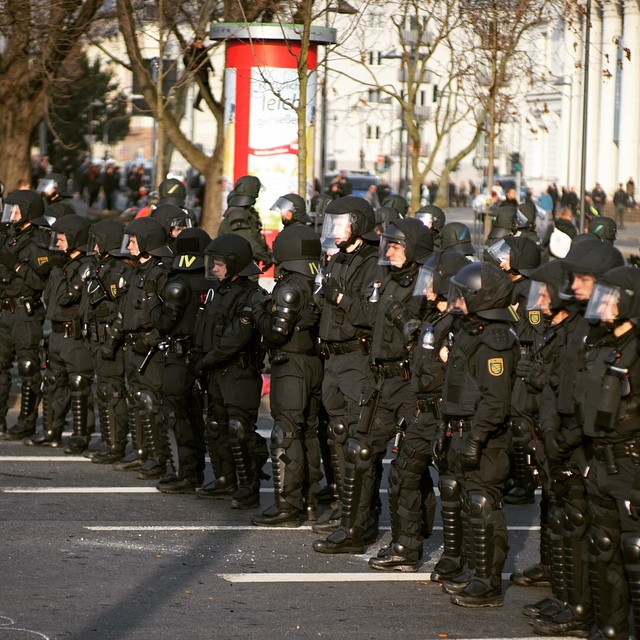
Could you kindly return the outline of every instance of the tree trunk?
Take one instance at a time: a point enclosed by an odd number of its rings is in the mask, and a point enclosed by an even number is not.
[[[202,205],[202,213],[200,225],[212,238],[216,238],[222,217],[222,212],[225,208],[222,203],[223,193],[222,173],[223,169],[223,154],[219,153],[210,158],[206,166],[205,171],[201,172],[205,180],[205,196]]]

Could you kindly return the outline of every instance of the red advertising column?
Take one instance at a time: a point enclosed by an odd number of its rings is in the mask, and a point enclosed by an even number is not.
[[[210,39],[226,41],[225,84],[225,138],[224,173],[229,191],[238,177],[245,175],[256,175],[264,186],[257,204],[269,243],[280,228],[280,217],[270,212],[270,208],[282,194],[298,192],[297,176],[298,158],[298,124],[295,106],[299,104],[299,85],[297,67],[301,49],[302,25],[222,23],[210,26]],[[336,29],[325,27],[311,27],[308,58],[308,82],[306,111],[307,149],[307,194],[299,194],[310,199],[314,174],[314,148],[316,121],[316,87],[317,45],[335,43]]]

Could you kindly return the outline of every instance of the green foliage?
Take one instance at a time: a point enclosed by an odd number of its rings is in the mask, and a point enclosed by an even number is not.
[[[126,114],[126,95],[120,90],[109,69],[102,66],[99,60],[91,61],[84,55],[76,60],[64,79],[56,83],[49,104],[48,114],[47,151],[53,166],[64,170],[69,165],[76,167],[90,152],[89,136],[95,136],[95,140],[105,140],[105,126],[109,144],[113,144],[127,135],[129,126],[129,118]]]

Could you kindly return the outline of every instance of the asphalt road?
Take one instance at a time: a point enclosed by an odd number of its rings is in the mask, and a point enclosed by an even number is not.
[[[241,638],[266,640],[284,638],[420,639],[441,638],[525,638],[534,635],[520,608],[548,594],[546,590],[510,586],[507,575],[536,561],[538,540],[537,504],[505,508],[510,530],[510,552],[504,576],[505,605],[497,609],[468,610],[455,606],[428,576],[441,551],[442,535],[439,518],[433,536],[424,543],[424,562],[416,574],[373,572],[366,563],[390,538],[388,510],[383,513],[381,538],[363,555],[327,556],[313,552],[311,545],[316,538],[308,523],[295,530],[267,530],[250,525],[251,512],[232,510],[228,501],[207,501],[188,495],[167,496],[156,491],[153,483],[59,451],[28,448],[19,443],[0,441],[0,503],[1,541],[0,640],[35,638],[157,640],[179,638]],[[267,415],[261,415],[260,429],[266,435],[271,426]],[[271,503],[268,483],[262,492],[262,509]]]

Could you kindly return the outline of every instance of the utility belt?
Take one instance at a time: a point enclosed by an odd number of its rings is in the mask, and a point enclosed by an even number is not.
[[[63,334],[63,338],[78,339],[83,338],[82,328],[82,324],[79,318],[74,318],[67,321],[51,321],[52,333]]]
[[[105,342],[109,336],[109,329],[112,323],[100,322],[94,320],[87,323],[85,326],[86,338],[97,341],[101,344]]]
[[[17,298],[2,298],[0,302],[0,307],[2,310],[6,310],[12,313],[21,308],[25,310],[26,314],[30,316],[34,314],[35,310],[42,306],[42,301],[29,296],[21,296]]]
[[[474,423],[472,419],[468,418],[462,418],[458,419],[450,419],[446,421],[446,430],[445,435],[450,438],[454,432],[459,432],[460,436],[472,429]]]
[[[327,358],[333,355],[341,355],[358,351],[359,350],[364,355],[370,355],[371,341],[370,336],[361,336],[361,337],[353,340],[341,342],[334,342],[322,341],[320,345],[320,353],[323,357]]]
[[[435,417],[439,419],[441,415],[440,410],[440,398],[434,397],[430,399],[418,399],[416,404],[417,410],[417,414],[427,413],[431,413]]]
[[[399,376],[404,381],[410,380],[411,374],[409,361],[403,360],[404,361],[390,362],[373,361],[372,368],[375,372],[383,378],[389,378]]]
[[[608,475],[614,475],[618,472],[616,460],[624,458],[631,458],[634,464],[640,466],[640,441],[635,439],[622,442],[614,443],[603,441],[594,441],[592,451],[595,459],[606,464]]]
[[[152,332],[152,330],[142,330],[138,331],[133,331],[125,332],[124,337],[124,350],[130,349],[134,353],[140,355],[147,355],[150,349],[149,342],[145,340]]]
[[[192,338],[189,336],[170,336],[163,339],[168,345],[167,352],[174,353],[179,356],[186,356],[190,350],[192,345]]]

